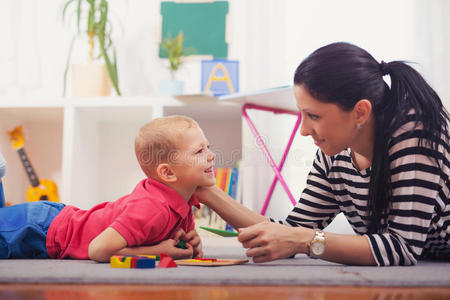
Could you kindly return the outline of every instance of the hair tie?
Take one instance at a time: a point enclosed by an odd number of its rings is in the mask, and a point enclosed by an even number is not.
[[[383,61],[381,61],[380,65],[379,63],[380,70],[382,74],[382,76],[387,75],[390,73],[390,68],[389,63],[387,63]]]

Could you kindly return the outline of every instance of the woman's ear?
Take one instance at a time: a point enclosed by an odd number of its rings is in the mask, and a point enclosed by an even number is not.
[[[355,119],[356,124],[360,126],[364,125],[371,115],[372,111],[372,105],[370,101],[366,99],[360,99],[355,105],[353,109],[353,111]]]
[[[157,174],[157,177],[164,182],[170,183],[178,181],[175,173],[169,164],[165,163],[162,163],[158,165],[156,170]]]

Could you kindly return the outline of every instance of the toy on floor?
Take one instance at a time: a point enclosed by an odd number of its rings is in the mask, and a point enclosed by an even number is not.
[[[175,261],[177,265],[196,266],[206,266],[210,267],[217,266],[228,266],[233,265],[244,264],[248,262],[248,260],[242,259],[225,259],[205,258],[197,258],[193,259],[177,260]]]
[[[112,268],[137,268],[141,269],[148,268],[155,268],[155,263],[156,259],[155,258],[151,258],[147,256],[112,256],[110,259],[110,264]]]
[[[168,268],[177,267],[177,265],[173,259],[166,254],[162,253],[158,256],[152,255],[126,255],[122,256],[118,255],[112,256],[110,259],[110,266],[113,268],[137,268],[141,269],[148,268],[156,268],[156,261],[159,261],[158,268]]]
[[[169,256],[167,254],[161,253],[160,256],[160,261],[158,265],[158,268],[168,268],[177,267],[177,265],[173,259]]]

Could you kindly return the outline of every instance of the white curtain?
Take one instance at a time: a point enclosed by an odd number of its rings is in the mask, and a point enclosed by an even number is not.
[[[26,91],[38,89],[42,86],[42,71],[39,42],[41,32],[39,27],[38,18],[43,18],[39,14],[37,7],[37,0],[3,0],[0,4],[0,18],[3,41],[0,51],[0,62],[1,66],[0,73],[0,88],[3,92],[10,93],[18,93],[22,91]]]
[[[450,109],[450,89],[449,85],[450,79],[450,58],[448,54],[450,53],[450,20],[449,16],[450,10],[450,1],[442,0],[424,1],[416,0],[415,4],[416,34],[416,45],[418,61],[422,64],[422,72],[425,76],[427,80],[437,92],[440,96],[447,108]]]

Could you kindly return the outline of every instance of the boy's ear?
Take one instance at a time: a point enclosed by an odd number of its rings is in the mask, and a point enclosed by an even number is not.
[[[165,182],[174,182],[178,179],[177,178],[175,173],[169,164],[165,163],[162,163],[158,165],[156,170],[158,178]]]
[[[366,99],[360,99],[355,105],[353,109],[353,111],[355,118],[356,123],[363,125],[367,120],[370,116],[372,111],[372,105],[370,101]]]

